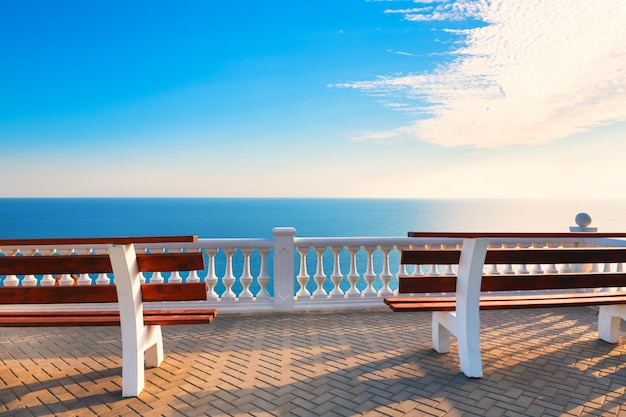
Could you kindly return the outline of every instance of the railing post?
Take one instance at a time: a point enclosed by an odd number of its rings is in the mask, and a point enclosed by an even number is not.
[[[597,232],[597,227],[589,227],[592,221],[591,216],[586,213],[578,213],[575,218],[575,223],[576,221],[577,226],[570,226],[570,232]]]
[[[294,260],[295,250],[295,240],[296,230],[291,227],[278,227],[273,229],[274,241],[274,309],[277,311],[286,311],[294,309],[294,286],[295,264]]]
[[[570,232],[579,232],[592,233],[597,232],[597,227],[589,227],[592,221],[591,217],[588,213],[581,212],[576,215],[575,220],[577,226],[570,226]],[[595,265],[589,264],[572,264],[572,272],[589,272],[593,269]],[[579,242],[576,246],[583,246]]]

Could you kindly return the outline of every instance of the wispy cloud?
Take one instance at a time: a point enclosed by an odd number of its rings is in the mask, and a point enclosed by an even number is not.
[[[518,144],[534,144],[550,142],[598,126],[626,120],[626,19],[626,3],[622,0],[604,0],[593,2],[578,0],[526,0],[522,2],[506,0],[440,1],[428,10],[420,8],[398,10],[408,20],[420,21],[469,19],[485,22],[481,27],[456,31],[462,39],[461,45],[451,52],[451,61],[432,72],[383,77],[377,79],[340,85],[381,97],[381,101],[410,102],[399,108],[428,116],[417,116],[414,124],[389,131],[365,134],[359,139],[389,139],[410,134],[422,140],[448,147],[458,146],[497,147]]]
[[[399,55],[410,56],[415,56],[415,54],[403,51],[396,51],[389,49],[387,49],[387,52]]]

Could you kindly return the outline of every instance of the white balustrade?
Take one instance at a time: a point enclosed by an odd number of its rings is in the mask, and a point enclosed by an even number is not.
[[[383,306],[382,299],[395,293],[398,277],[412,275],[416,276],[425,275],[434,276],[455,274],[456,266],[444,265],[405,266],[400,264],[400,251],[411,248],[440,249],[459,249],[462,239],[444,238],[366,237],[299,238],[294,228],[275,228],[273,239],[199,239],[195,242],[172,244],[168,246],[153,244],[136,245],[139,251],[154,253],[178,251],[202,251],[206,257],[205,271],[183,273],[173,272],[167,277],[168,282],[206,282],[208,302],[224,312],[291,310]],[[0,278],[2,286],[59,285],[106,285],[113,282],[106,273],[91,277],[87,274],[53,276],[48,274],[41,276],[22,276],[10,275]],[[594,239],[592,232],[587,239],[491,239],[490,248],[574,247],[591,243],[597,246],[626,246],[626,241],[614,239]],[[33,256],[59,254],[105,254],[108,250],[107,244],[93,247],[74,247],[66,246],[33,248],[0,247],[1,256]],[[507,265],[485,267],[488,274],[540,274],[544,271],[552,273],[571,271],[572,265]],[[153,273],[148,282],[152,284],[166,281],[161,273]],[[588,266],[608,272],[613,268],[611,264]],[[615,271],[623,271],[623,263],[614,266]]]

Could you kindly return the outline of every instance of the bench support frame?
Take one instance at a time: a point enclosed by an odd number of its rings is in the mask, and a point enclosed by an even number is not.
[[[456,311],[451,312],[443,311],[434,311],[432,317],[432,341],[434,349],[440,353],[447,353],[450,349],[450,332],[457,337],[460,366],[461,370],[469,377],[482,378],[482,363],[480,347],[480,318],[479,311],[480,289],[484,262],[489,239],[482,238],[478,239],[466,239],[463,244],[459,265],[456,296]]]
[[[626,305],[601,305],[599,308],[598,323],[598,337],[608,343],[614,344],[618,343],[620,334],[620,328],[621,320],[626,320]]]
[[[483,271],[489,240],[488,238],[469,238],[464,240],[459,262],[456,284],[456,311],[432,311],[432,338],[433,348],[440,353],[448,353],[450,349],[450,335],[453,334],[457,337],[460,367],[465,376],[479,378],[483,376],[480,346],[480,294]],[[609,343],[615,344],[619,342],[621,320],[626,320],[626,304],[608,304],[599,306],[598,327],[598,334],[599,338]]]
[[[148,326],[144,325],[143,308],[141,289],[141,279],[135,251],[133,245],[115,245],[110,248],[109,254],[113,271],[115,277],[119,303],[122,344],[122,397],[129,397],[136,396],[144,389],[144,364],[149,367],[158,367],[164,359],[162,334],[160,325]]]

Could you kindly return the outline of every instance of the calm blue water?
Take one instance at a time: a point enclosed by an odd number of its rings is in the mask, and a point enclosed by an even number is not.
[[[574,216],[581,211],[588,212],[593,218],[592,226],[597,226],[600,231],[626,232],[626,200],[459,200],[399,199],[224,199],[199,198],[183,199],[148,198],[142,199],[6,199],[0,199],[0,238],[53,237],[68,237],[195,234],[207,238],[226,238],[233,237],[270,238],[273,227],[282,226],[295,227],[299,237],[364,236],[406,236],[407,231],[567,231],[574,223]]]

